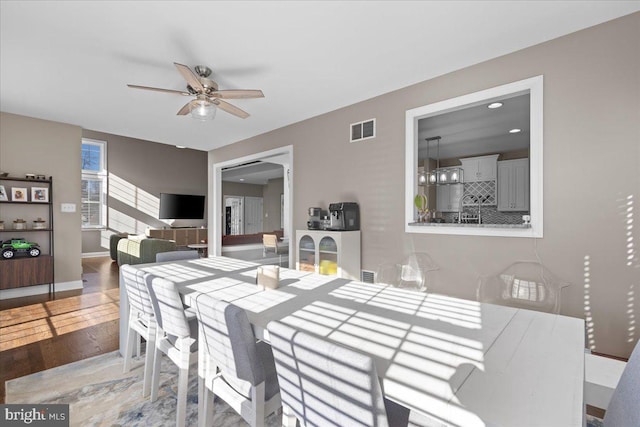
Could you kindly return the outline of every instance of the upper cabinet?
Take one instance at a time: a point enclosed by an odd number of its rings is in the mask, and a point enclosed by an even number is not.
[[[508,160],[498,162],[498,180],[497,184],[498,192],[498,211],[529,211],[529,159],[524,159]]]
[[[474,157],[460,159],[464,173],[464,182],[496,181],[497,172],[497,162],[498,154],[484,156]]]
[[[437,210],[441,212],[458,212],[460,208],[460,202],[463,191],[463,184],[453,184],[449,185],[443,185],[437,186]]]

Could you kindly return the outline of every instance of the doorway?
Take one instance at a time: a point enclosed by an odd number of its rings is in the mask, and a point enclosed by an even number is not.
[[[223,170],[254,162],[261,162],[277,164],[282,167],[283,175],[282,179],[283,183],[281,193],[277,194],[278,206],[277,215],[271,213],[267,206],[260,207],[258,200],[251,201],[252,206],[249,210],[262,212],[260,216],[262,223],[258,222],[252,224],[251,229],[256,228],[261,232],[265,225],[270,229],[274,228],[274,220],[282,231],[282,241],[291,246],[293,207],[293,146],[288,146],[216,163],[212,163],[212,184],[209,196],[210,203],[209,228],[209,253],[218,256],[222,254],[222,237],[227,234],[226,216],[232,213],[227,211],[227,204],[222,191],[222,174]],[[294,265],[293,252],[290,246],[288,256],[288,265]],[[249,209],[245,195],[243,210]],[[249,234],[249,229],[245,223],[243,234]]]

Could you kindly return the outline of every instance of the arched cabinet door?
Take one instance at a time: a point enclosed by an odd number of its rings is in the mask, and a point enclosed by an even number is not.
[[[354,280],[360,280],[360,231],[337,231],[315,230],[296,230],[297,250],[296,268],[301,271],[307,271],[329,276],[334,276]]]

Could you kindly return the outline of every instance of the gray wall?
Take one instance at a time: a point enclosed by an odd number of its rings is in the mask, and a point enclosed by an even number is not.
[[[593,320],[593,334],[589,344],[598,351],[620,356],[628,356],[638,336],[640,269],[638,258],[638,227],[631,228],[640,192],[640,123],[639,116],[640,58],[640,12],[442,76],[209,152],[209,164],[224,161],[290,144],[294,146],[293,226],[298,229],[306,227],[306,207],[326,206],[333,201],[357,201],[360,205],[362,220],[362,268],[373,271],[384,261],[397,261],[412,251],[428,251],[440,267],[432,290],[474,300],[478,276],[498,273],[516,260],[540,260],[558,276],[574,284],[564,293],[562,314]],[[405,110],[519,80],[544,74],[544,239],[405,234],[404,229],[404,164]],[[349,124],[373,117],[377,118],[377,137],[373,140],[350,144],[347,139]],[[616,180],[602,178],[611,172]]]
[[[81,227],[80,207],[81,127],[6,113],[0,113],[0,170],[6,172],[13,176],[22,176],[26,173],[44,174],[53,177],[52,199],[54,212],[55,283],[81,281],[81,239],[79,231]],[[20,215],[30,223],[39,216],[46,215],[46,210],[40,210],[34,214],[34,206],[23,206]],[[10,227],[17,210],[0,207],[0,218]],[[60,213],[60,203],[75,203],[77,208],[75,213]],[[37,242],[37,233],[29,237]]]
[[[269,231],[280,230],[280,214],[281,210],[280,203],[280,196],[283,192],[284,179],[282,178],[268,180],[267,185],[248,184],[222,181],[222,193],[223,197],[221,202],[224,207],[223,196],[236,196],[259,197],[263,197],[263,231]]]
[[[107,141],[107,165],[109,174],[108,193],[108,230],[82,231],[82,253],[88,253],[109,251],[109,236],[115,232],[125,232],[133,234],[143,234],[147,228],[159,228],[168,226],[167,223],[158,219],[158,204],[160,193],[193,194],[207,195],[207,152],[188,149],[179,149],[173,146],[99,132],[83,130],[81,135],[86,138]],[[174,226],[198,226],[206,225],[206,220],[196,221],[183,221],[173,222]]]
[[[281,195],[283,192],[284,178],[270,179],[265,187],[264,185],[263,200],[263,210],[264,214],[263,225],[263,231],[268,232],[282,229],[281,224]]]

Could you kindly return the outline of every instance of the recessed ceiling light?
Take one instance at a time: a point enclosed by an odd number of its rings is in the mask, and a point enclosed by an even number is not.
[[[176,145],[176,148],[182,149],[186,148],[186,146],[178,145]]]
[[[487,108],[492,109],[494,109],[499,108],[503,106],[503,103],[499,102],[495,102],[488,105]]]
[[[239,181],[245,181],[245,179],[244,178],[240,178]]]
[[[521,129],[515,128],[510,130],[509,129],[509,133],[517,133],[521,132]]]

